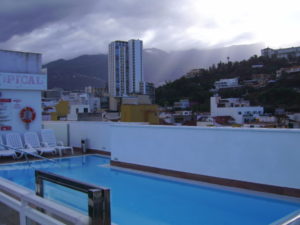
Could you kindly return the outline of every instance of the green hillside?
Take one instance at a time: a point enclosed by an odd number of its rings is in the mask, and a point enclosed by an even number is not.
[[[209,111],[209,97],[214,94],[208,90],[213,88],[214,82],[223,78],[231,78],[238,77],[242,85],[244,80],[251,80],[253,74],[270,74],[270,80],[268,85],[258,88],[244,86],[240,88],[223,89],[219,91],[220,96],[224,98],[233,97],[242,97],[249,100],[254,105],[261,105],[265,107],[266,112],[273,112],[275,108],[283,108],[287,111],[300,111],[300,73],[284,74],[280,78],[276,80],[276,70],[285,67],[290,67],[296,65],[300,65],[300,58],[292,59],[289,60],[285,59],[270,58],[253,56],[247,60],[245,60],[238,62],[221,62],[216,65],[212,65],[209,69],[200,69],[199,71],[194,77],[188,78],[184,76],[172,82],[168,82],[156,89],[156,102],[162,106],[172,106],[174,102],[187,97],[192,103],[192,110],[201,112],[205,111]],[[253,68],[253,65],[263,65],[263,68]]]

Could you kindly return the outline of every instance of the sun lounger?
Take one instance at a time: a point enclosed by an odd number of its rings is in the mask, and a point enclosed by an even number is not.
[[[36,149],[39,153],[41,156],[44,153],[55,153],[56,151],[57,150],[53,147],[47,146],[42,146],[40,142],[39,138],[36,132],[26,132],[24,135],[25,146],[28,148],[32,148]]]
[[[20,153],[18,158],[20,158],[25,154],[27,153],[32,154],[37,154],[37,150],[36,150],[32,148],[25,148],[22,141],[21,137],[19,133],[10,133],[6,134],[6,142],[7,146],[9,146],[17,150],[15,151]],[[18,150],[20,151],[17,151]]]
[[[43,142],[45,146],[52,147],[54,147],[58,152],[61,157],[63,152],[64,151],[69,150],[74,155],[73,148],[69,146],[64,146],[62,142],[57,141],[53,130],[49,129],[44,129],[40,131],[42,132],[41,133],[42,141]]]
[[[8,157],[10,156],[14,158],[12,159],[16,159],[17,157],[16,152],[14,150],[6,149],[4,145],[3,147],[3,142],[1,134],[0,137],[0,157]]]

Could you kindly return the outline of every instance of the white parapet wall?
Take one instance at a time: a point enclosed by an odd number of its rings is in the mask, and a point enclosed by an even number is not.
[[[86,121],[78,121],[74,122],[70,122],[70,144],[75,147],[80,147],[81,145],[81,140],[86,138],[87,142],[87,147],[90,149],[108,151],[109,153],[110,149],[110,122],[106,122]]]
[[[64,121],[65,122],[55,121],[43,121],[42,125],[43,129],[50,129],[54,130],[55,135],[57,140],[60,141],[62,141],[64,145],[70,145],[69,134],[69,123]]]
[[[110,129],[111,125],[116,124],[121,124],[128,125],[129,123],[106,122],[98,121],[43,121],[43,128],[48,129],[53,129],[56,135],[57,140],[63,141],[63,143],[69,145],[73,147],[81,147],[81,140],[86,138],[87,142],[87,149],[100,150],[110,152],[110,144],[111,146],[110,139],[111,135],[110,134]],[[135,125],[140,124],[146,124],[144,123],[130,123],[131,124]]]
[[[116,161],[147,166],[190,173],[209,176],[243,181],[269,185],[300,189],[300,147],[299,143],[300,137],[300,129],[280,129],[214,128],[189,127],[153,126],[111,125],[110,133],[111,149],[111,158]]]
[[[111,123],[107,122],[89,121],[43,121],[43,128],[48,129],[53,129],[56,135],[57,140],[61,140],[65,144],[75,147],[81,147],[81,140],[86,138],[87,142],[87,147],[90,149],[109,151],[110,147],[110,133],[109,128]]]

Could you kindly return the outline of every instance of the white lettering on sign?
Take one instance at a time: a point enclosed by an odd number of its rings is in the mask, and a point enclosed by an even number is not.
[[[3,89],[13,89],[34,90],[46,90],[47,88],[47,75],[43,74],[34,74],[4,73],[0,72],[0,88]]]

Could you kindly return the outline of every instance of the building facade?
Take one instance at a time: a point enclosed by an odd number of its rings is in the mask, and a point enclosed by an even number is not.
[[[140,82],[144,82],[143,69],[143,59],[142,54],[143,48],[143,44],[141,40],[130,40],[128,41],[115,41],[109,44],[108,65],[108,83],[109,95],[115,97],[121,97],[126,96],[130,94],[140,93]]]
[[[210,102],[211,116],[215,117],[220,116],[230,116],[234,119],[236,123],[241,124],[245,123],[246,122],[250,122],[259,118],[259,116],[263,114],[265,112],[264,111],[263,107],[259,106],[250,106],[250,102],[239,98],[231,98],[221,99],[221,97],[217,96],[216,97],[212,97],[210,98]]]
[[[155,87],[153,83],[147,82],[140,82],[139,86],[140,90],[140,94],[145,95],[149,95],[149,96],[152,100],[154,103],[155,97]]]
[[[289,48],[277,49],[266,48],[261,50],[261,55],[265,57],[270,57],[285,58],[290,59],[288,58],[300,57],[300,46],[298,47],[293,47]]]
[[[217,81],[215,81],[214,85],[216,90],[222,89],[225,88],[232,88],[239,87],[239,80],[237,76],[236,78],[226,79],[221,79]]]
[[[108,81],[109,95],[117,97],[125,95],[129,92],[128,88],[129,84],[128,85],[129,80],[128,49],[128,42],[122,41],[115,41],[109,44],[108,65]]]
[[[18,52],[16,51],[0,50],[0,133],[12,132],[39,131],[41,128],[42,115],[41,100],[41,92],[47,89],[47,74],[44,74],[42,70],[42,55],[38,53]]]
[[[143,51],[143,42],[139,40],[129,40],[128,43],[128,50],[129,76],[129,93],[140,93],[140,82],[144,82],[143,67],[143,55],[142,57]]]

